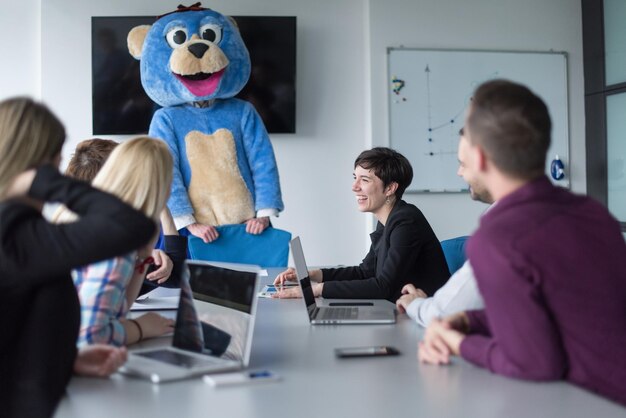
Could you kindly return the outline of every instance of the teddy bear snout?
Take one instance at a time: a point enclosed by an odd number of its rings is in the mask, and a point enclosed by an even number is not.
[[[209,48],[209,45],[208,45],[204,43],[192,43],[192,44],[187,47],[187,48],[195,57],[199,59],[202,58],[205,53]]]

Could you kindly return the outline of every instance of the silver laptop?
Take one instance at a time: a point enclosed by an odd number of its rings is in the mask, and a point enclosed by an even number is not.
[[[311,324],[384,324],[395,323],[396,320],[394,307],[378,306],[377,301],[372,301],[373,306],[350,306],[334,307],[318,306],[315,299],[312,288],[304,255],[299,237],[294,237],[290,243],[292,255],[295,265],[296,273],[302,292]],[[381,302],[389,303],[386,300]]]
[[[119,370],[123,373],[146,378],[155,383],[181,379],[207,373],[241,369],[248,366],[250,355],[257,303],[256,292],[260,267],[254,266],[232,264],[227,268],[201,261],[187,260],[185,272],[181,280],[181,292],[173,338],[171,346],[131,350],[126,364]]]

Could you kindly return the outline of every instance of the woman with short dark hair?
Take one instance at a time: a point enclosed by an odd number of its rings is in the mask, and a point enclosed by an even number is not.
[[[425,217],[417,207],[402,200],[402,195],[412,181],[413,173],[410,163],[403,155],[389,148],[377,147],[360,153],[354,164],[354,182],[352,187],[360,211],[373,213],[378,221],[376,229],[371,235],[372,244],[370,250],[359,266],[316,270],[311,270],[308,275],[313,282],[313,295],[328,298],[346,298],[385,299],[395,302],[401,295],[403,285],[410,283],[423,290],[427,295],[431,295],[446,282],[450,275],[440,243]],[[297,278],[294,270],[290,268],[275,278],[276,285]],[[278,292],[277,297],[299,297],[300,288],[290,288]]]

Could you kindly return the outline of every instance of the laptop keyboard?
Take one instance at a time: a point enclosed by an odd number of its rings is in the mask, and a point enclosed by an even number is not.
[[[216,363],[216,360],[208,356],[206,359],[201,359],[194,356],[184,354],[164,349],[162,350],[157,350],[137,353],[137,355],[153,359],[173,365],[190,369],[197,367],[208,366]]]
[[[358,316],[358,308],[354,307],[343,307],[339,308],[321,308],[320,311],[321,316],[317,319],[326,320],[356,319]]]

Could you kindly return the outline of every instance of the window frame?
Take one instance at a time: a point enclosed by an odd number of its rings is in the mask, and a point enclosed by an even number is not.
[[[607,151],[606,102],[608,96],[621,93],[626,93],[626,82],[609,85],[606,85],[605,50],[604,1],[590,0],[581,0],[582,9],[583,45],[585,88],[586,147],[586,166],[587,194],[608,206],[608,160]],[[626,221],[619,220],[622,231],[626,231]]]

